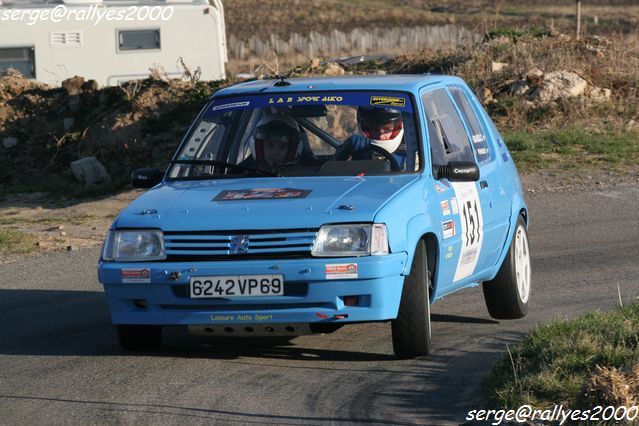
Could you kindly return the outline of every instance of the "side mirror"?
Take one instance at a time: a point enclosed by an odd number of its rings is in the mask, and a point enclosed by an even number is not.
[[[150,188],[156,185],[161,182],[164,174],[160,170],[153,168],[143,168],[134,170],[131,174],[131,183],[134,188]]]
[[[446,166],[437,166],[437,179],[445,178],[452,182],[469,182],[478,181],[480,177],[480,171],[478,166],[475,162],[461,161],[450,161]]]

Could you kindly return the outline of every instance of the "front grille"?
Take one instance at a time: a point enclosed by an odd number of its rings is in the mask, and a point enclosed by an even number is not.
[[[164,231],[164,240],[167,256],[166,261],[225,260],[240,260],[278,258],[301,258],[309,256],[317,234],[318,229],[292,229],[288,230],[262,230],[240,231]]]

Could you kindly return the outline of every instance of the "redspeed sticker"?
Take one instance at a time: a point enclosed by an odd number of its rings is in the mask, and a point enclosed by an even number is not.
[[[442,215],[447,216],[445,215],[450,215],[451,213],[450,205],[448,200],[444,200],[440,202],[441,209],[442,211]]]
[[[401,107],[405,107],[406,103],[405,99],[400,97],[380,96],[371,96],[370,101],[370,105],[390,106]]]
[[[326,279],[335,279],[354,278],[358,277],[358,264],[326,264],[325,267]]]
[[[151,283],[150,276],[150,269],[145,268],[143,269],[121,269],[121,278],[123,283]]]
[[[454,220],[448,220],[450,221],[442,222],[443,236],[444,239],[450,238],[454,236],[455,234],[455,225]]]

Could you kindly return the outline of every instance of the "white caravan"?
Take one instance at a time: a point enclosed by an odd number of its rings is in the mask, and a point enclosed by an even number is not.
[[[0,72],[9,67],[16,68],[27,77],[46,83],[56,85],[67,78],[77,75],[94,80],[105,86],[113,86],[129,80],[146,78],[154,67],[171,78],[183,77],[186,68],[195,74],[199,68],[199,77],[203,80],[224,80],[227,55],[223,5],[220,0],[57,0],[51,1],[0,0]]]

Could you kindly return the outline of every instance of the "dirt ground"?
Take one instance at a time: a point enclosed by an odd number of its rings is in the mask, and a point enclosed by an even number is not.
[[[22,257],[53,251],[75,250],[101,245],[110,225],[119,212],[141,194],[144,190],[131,190],[112,196],[84,202],[73,200],[65,200],[53,199],[41,193],[12,195],[0,203],[0,231],[9,230],[22,232],[31,240],[27,243],[33,248],[25,254],[0,254],[0,264],[13,261]],[[547,170],[522,175],[522,182],[526,193],[596,190],[608,188],[617,185],[639,185],[639,169],[627,171],[623,174],[594,170],[576,174],[558,170]]]

